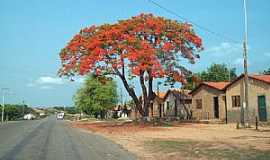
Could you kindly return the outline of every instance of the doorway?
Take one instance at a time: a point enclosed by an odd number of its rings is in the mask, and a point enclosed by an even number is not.
[[[162,115],[162,104],[159,104],[159,116],[161,119]]]
[[[219,102],[218,97],[214,97],[214,118],[219,119]]]
[[[267,117],[266,104],[266,99],[264,95],[260,95],[262,96],[258,96],[258,109],[259,121],[267,121]]]

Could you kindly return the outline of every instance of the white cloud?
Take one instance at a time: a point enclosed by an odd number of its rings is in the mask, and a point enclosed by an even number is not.
[[[41,86],[40,89],[46,90],[50,90],[54,88],[51,86]]]
[[[223,42],[219,44],[219,45],[207,48],[206,47],[204,52],[207,53],[212,54],[216,56],[222,56],[226,55],[227,56],[234,53],[241,53],[242,51],[242,46],[241,44],[233,43]]]
[[[55,88],[52,86],[57,85],[63,85],[65,83],[63,79],[56,77],[46,76],[42,76],[37,79],[27,84],[27,87],[38,87],[36,88],[47,90]]]
[[[79,85],[83,83],[85,79],[85,77],[78,77],[74,78],[72,82],[67,79],[63,79],[58,77],[46,76],[42,76],[35,80],[34,80],[27,84],[27,87],[36,87],[42,89],[51,89],[55,88],[52,86],[68,85],[79,84]]]
[[[54,84],[59,85],[64,84],[64,83],[63,79],[56,77],[43,76],[43,77],[38,78],[36,81],[36,83],[41,84],[47,84],[56,85]]]

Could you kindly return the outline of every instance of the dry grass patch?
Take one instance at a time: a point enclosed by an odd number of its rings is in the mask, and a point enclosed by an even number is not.
[[[157,155],[155,159],[164,159],[169,157],[171,159],[200,159],[214,160],[218,159],[229,160],[233,159],[246,160],[268,160],[270,157],[270,151],[263,151],[255,149],[251,147],[245,148],[236,147],[229,144],[223,143],[215,143],[199,141],[187,140],[183,139],[171,140],[155,139],[150,141],[146,141],[145,144],[147,150]]]
[[[221,125],[223,124],[205,124],[183,123],[175,122],[166,124],[166,123],[155,126],[151,123],[118,122],[85,122],[73,123],[73,126],[88,130],[93,133],[101,134],[106,137],[121,145],[128,150],[136,154],[141,159],[153,160],[174,159],[192,160],[195,159],[247,159],[270,159],[270,141],[269,128],[263,128],[259,131],[255,131],[254,129],[243,129],[239,130],[235,129],[235,124]]]

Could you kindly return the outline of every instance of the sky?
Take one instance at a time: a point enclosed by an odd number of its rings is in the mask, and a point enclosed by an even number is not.
[[[83,84],[83,77],[77,77],[76,81],[71,82],[67,79],[62,79],[57,76],[57,72],[60,66],[59,52],[75,34],[79,32],[81,28],[93,25],[98,25],[106,23],[115,23],[121,19],[127,19],[141,13],[152,13],[155,15],[186,22],[193,22],[202,27],[194,26],[195,32],[203,39],[204,51],[200,52],[201,58],[193,65],[183,62],[187,68],[194,72],[198,72],[204,70],[213,63],[224,63],[233,68],[236,68],[239,75],[242,71],[242,45],[244,34],[244,25],[243,0],[206,0],[202,1],[194,0],[153,0],[153,1],[185,18],[184,20],[149,2],[149,0],[82,0],[48,0],[44,1],[40,0],[0,0],[0,88],[9,88],[9,92],[5,94],[6,103],[22,103],[23,101],[27,104],[35,107],[40,106],[51,106],[60,105],[73,106],[72,98],[76,91]],[[264,0],[256,1],[254,0],[247,0],[248,22],[248,58],[249,64],[248,69],[250,73],[258,73],[270,67],[269,63],[270,57],[270,33],[268,30],[270,27],[270,0]],[[128,98],[127,94],[124,90],[120,82],[118,82],[119,90],[122,90],[123,97]],[[163,87],[160,89],[164,90],[167,88]],[[208,30],[216,34],[209,33]]]

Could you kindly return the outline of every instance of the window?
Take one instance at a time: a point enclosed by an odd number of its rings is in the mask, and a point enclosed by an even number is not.
[[[241,105],[241,101],[240,103],[241,99],[240,101],[240,96],[238,95],[234,96],[232,96],[232,107],[240,107]]]
[[[196,108],[198,109],[202,109],[202,99],[196,99]]]

